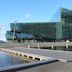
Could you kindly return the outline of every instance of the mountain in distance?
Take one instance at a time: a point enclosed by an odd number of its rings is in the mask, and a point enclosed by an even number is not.
[[[6,41],[0,40],[0,43],[6,43]]]

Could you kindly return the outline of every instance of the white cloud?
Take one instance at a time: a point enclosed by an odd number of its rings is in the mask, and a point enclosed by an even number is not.
[[[10,21],[12,22],[16,22],[14,21],[20,22],[28,20],[26,19],[31,19],[32,18],[32,14],[28,13],[27,13],[23,15],[20,16],[22,17],[16,18],[12,18],[14,19]]]
[[[32,18],[32,14],[28,13],[26,14],[19,18],[21,19],[18,20],[22,21],[26,21],[24,20],[31,19]]]
[[[1,31],[4,27],[3,24],[0,24],[0,29]]]
[[[32,14],[28,13],[24,16],[24,19],[28,19],[32,17]]]

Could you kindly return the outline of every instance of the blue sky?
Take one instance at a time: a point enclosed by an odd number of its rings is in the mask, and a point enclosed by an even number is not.
[[[50,21],[50,20],[57,10],[61,7],[68,8],[68,9],[72,9],[72,1],[70,0],[0,0],[0,40],[7,40],[5,38],[5,34],[7,30],[10,30],[10,23],[15,21],[16,19],[17,21],[18,22],[46,22]]]

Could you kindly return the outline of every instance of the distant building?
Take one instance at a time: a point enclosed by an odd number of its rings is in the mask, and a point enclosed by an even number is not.
[[[55,41],[68,40],[72,40],[72,10],[69,10],[64,8],[60,8],[53,17],[50,22],[42,22],[28,23],[12,23],[10,24],[11,28],[11,30],[9,31],[7,31],[6,35],[6,39],[9,41],[13,41],[14,40],[19,42],[27,40],[31,40],[44,41]]]

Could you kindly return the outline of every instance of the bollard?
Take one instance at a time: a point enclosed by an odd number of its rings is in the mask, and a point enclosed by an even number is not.
[[[38,44],[38,49],[39,51],[40,47]]]
[[[52,51],[54,48],[53,43],[52,45]]]
[[[30,48],[30,45],[28,45],[28,48]]]
[[[68,50],[68,43],[66,43],[66,50]]]

